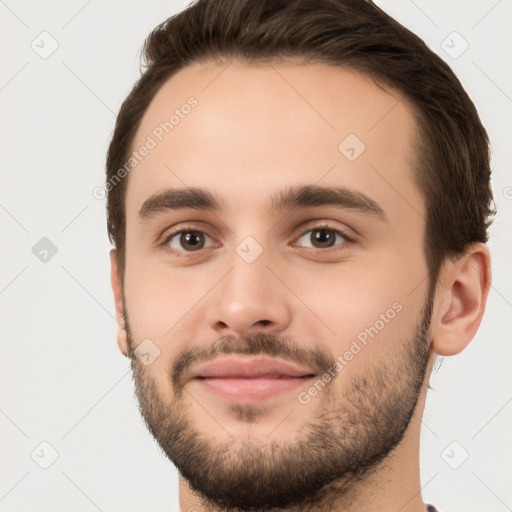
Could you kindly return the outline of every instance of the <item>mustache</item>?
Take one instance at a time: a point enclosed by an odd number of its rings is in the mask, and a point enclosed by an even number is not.
[[[263,355],[274,358],[279,358],[314,370],[316,374],[321,374],[334,364],[335,360],[327,351],[319,347],[311,348],[301,347],[288,337],[278,337],[265,333],[256,333],[240,338],[232,336],[223,336],[210,345],[205,347],[195,346],[181,353],[176,359],[169,373],[176,393],[181,390],[183,377],[192,365],[210,361],[224,355]]]

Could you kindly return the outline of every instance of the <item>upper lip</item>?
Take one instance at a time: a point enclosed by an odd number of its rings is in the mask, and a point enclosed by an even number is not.
[[[223,357],[200,366],[191,373],[191,378],[201,377],[234,378],[263,378],[298,377],[311,376],[314,374],[308,369],[300,368],[292,363],[281,360],[261,357],[242,358],[238,357]]]

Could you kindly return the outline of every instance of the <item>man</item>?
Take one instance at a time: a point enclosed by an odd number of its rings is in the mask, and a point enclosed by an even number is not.
[[[422,501],[419,474],[419,435],[429,376],[436,357],[460,353],[474,337],[483,316],[491,278],[487,231],[492,216],[488,140],[473,104],[449,67],[419,39],[370,2],[361,0],[283,1],[199,1],[157,27],[145,42],[146,69],[121,108],[107,157],[108,230],[115,249],[111,251],[112,279],[119,328],[118,345],[131,362],[141,413],[155,439],[180,472],[180,511],[419,511],[435,509]]]

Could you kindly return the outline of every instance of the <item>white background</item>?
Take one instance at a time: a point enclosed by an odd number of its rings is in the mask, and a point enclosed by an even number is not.
[[[148,433],[138,412],[128,360],[118,352],[110,281],[104,200],[96,200],[91,192],[104,181],[105,156],[118,109],[139,74],[139,52],[146,35],[160,22],[186,6],[186,2],[150,0],[128,2],[89,0],[25,2],[18,0],[0,0],[1,75],[0,84],[2,152],[0,198],[1,243],[0,286],[0,512],[178,511],[177,472]],[[421,442],[421,477],[425,501],[435,503],[442,512],[504,512],[511,509],[512,400],[510,319],[512,315],[511,254],[512,184],[510,143],[512,134],[511,1],[380,0],[378,4],[421,37],[452,66],[476,104],[493,144],[493,187],[499,212],[491,231],[494,280],[482,326],[472,343],[462,354],[445,359],[439,371],[432,377]],[[31,249],[42,237],[48,237],[59,250],[47,263],[40,262]],[[45,60],[31,48],[32,41],[48,49],[52,43],[42,32],[47,31],[60,46]],[[59,457],[48,469],[42,469],[31,456],[42,464],[51,462],[52,449],[40,442],[49,442]],[[447,54],[442,46],[455,55],[465,42],[452,32],[457,31],[470,47],[456,59]]]

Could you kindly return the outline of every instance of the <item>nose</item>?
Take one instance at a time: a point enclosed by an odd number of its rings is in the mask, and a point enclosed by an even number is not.
[[[232,335],[236,337],[241,337],[260,331],[276,334],[286,329],[291,321],[291,299],[293,295],[285,283],[286,277],[280,276],[280,270],[266,258],[265,251],[254,261],[249,263],[235,253],[230,261],[230,267],[214,288],[215,292],[210,295],[210,301],[208,305],[207,320],[218,336]]]

